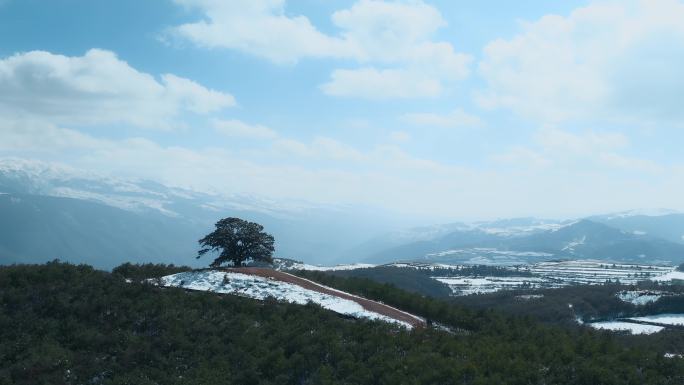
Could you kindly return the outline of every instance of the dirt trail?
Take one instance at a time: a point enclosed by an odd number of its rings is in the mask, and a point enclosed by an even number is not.
[[[307,289],[353,301],[359,304],[366,310],[378,313],[391,318],[408,323],[414,327],[425,327],[424,321],[387,305],[374,301],[352,295],[326,287],[311,281],[283,272],[265,268],[244,267],[242,268],[226,268],[221,270],[232,272],[259,276],[297,285]]]

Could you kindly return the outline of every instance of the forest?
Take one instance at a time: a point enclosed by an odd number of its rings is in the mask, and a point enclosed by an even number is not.
[[[0,267],[0,384],[441,384],[684,384],[684,360],[663,357],[668,347],[625,343],[611,334],[582,328],[568,328],[540,323],[532,318],[509,315],[488,309],[471,309],[361,278],[343,278],[310,271],[305,275],[334,287],[377,299],[427,318],[441,327],[407,330],[397,325],[346,318],[312,305],[304,306],[162,287],[137,279],[143,276],[169,274],[184,268],[164,265],[124,265],[110,273],[87,266],[53,262],[42,265],[21,265]]]

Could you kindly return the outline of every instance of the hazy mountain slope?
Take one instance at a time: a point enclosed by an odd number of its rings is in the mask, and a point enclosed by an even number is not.
[[[577,222],[554,225],[545,230],[541,228],[537,231],[508,231],[502,227],[493,232],[492,227],[479,227],[472,229],[455,231],[434,239],[408,243],[381,251],[368,258],[369,262],[382,263],[394,260],[424,260],[455,263],[485,263],[489,260],[511,263],[536,262],[540,260],[556,258],[593,259],[650,263],[679,263],[684,260],[684,246],[664,239],[627,232],[591,220],[582,220]]]
[[[684,246],[673,242],[658,238],[630,233],[596,222],[588,220],[582,220],[572,225],[564,227],[556,231],[550,231],[532,235],[528,237],[514,240],[510,242],[510,249],[519,251],[532,250],[551,253],[561,256],[622,261],[657,263],[677,263],[684,260]]]
[[[105,205],[76,199],[17,194],[2,194],[0,198],[0,263],[26,263],[42,262],[56,258],[110,268],[125,261],[150,261],[183,264],[192,264],[197,240],[203,232],[196,226],[179,220],[158,215],[141,215]]]
[[[17,159],[0,159],[0,192],[27,199],[26,203],[37,204],[42,209],[37,212],[28,205],[10,206],[7,201],[0,214],[7,225],[33,220],[24,227],[34,232],[44,232],[44,245],[32,245],[7,233],[0,233],[0,250],[3,254],[0,264],[10,259],[31,261],[38,256],[41,261],[56,255],[70,261],[81,261],[86,253],[99,255],[89,257],[88,261],[99,268],[111,266],[109,259],[124,255],[134,261],[146,262],[150,260],[183,263],[192,263],[199,237],[207,233],[219,218],[235,216],[262,224],[276,239],[276,255],[316,263],[329,263],[344,256],[356,261],[355,255],[342,252],[394,226],[402,226],[402,219],[384,212],[363,207],[326,206],[294,201],[275,201],[251,196],[214,194],[166,186],[155,182],[143,180],[127,180],[105,177],[47,163]],[[98,215],[84,215],[89,211],[83,207],[98,207]],[[39,199],[38,197],[69,199],[64,201]],[[117,245],[123,241],[129,242],[132,246]],[[185,258],[179,261],[171,260],[181,255]],[[113,223],[109,229],[102,223]],[[144,235],[147,241],[136,241]]]
[[[622,230],[636,234],[645,235],[662,238],[673,242],[684,243],[684,214],[666,211],[659,215],[641,215],[638,212],[633,215],[624,214],[620,215],[609,215],[593,217],[590,219]]]

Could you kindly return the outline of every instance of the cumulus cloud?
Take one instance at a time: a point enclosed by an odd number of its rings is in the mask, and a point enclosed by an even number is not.
[[[330,82],[320,85],[323,92],[332,96],[355,97],[377,100],[403,98],[438,97],[442,92],[442,84],[439,80],[416,71],[400,69],[390,69],[380,70],[373,68],[362,68],[354,70],[337,70],[333,71]]]
[[[51,122],[69,124],[104,124],[121,122],[147,128],[168,128],[172,126],[173,119],[185,111],[200,114],[210,113],[235,105],[233,95],[208,89],[190,80],[170,74],[161,75],[160,80],[149,74],[137,71],[110,51],[91,49],[83,56],[70,57],[42,51],[35,51],[17,54],[0,60],[0,111],[6,115],[48,118]]]
[[[622,170],[630,172],[634,175],[652,174],[662,172],[664,167],[649,159],[644,159],[633,156],[626,155],[632,145],[629,138],[622,133],[614,132],[598,132],[590,130],[580,132],[576,132],[550,127],[539,129],[534,136],[532,145],[527,147],[523,146],[515,146],[504,153],[492,156],[492,160],[510,167],[553,168],[567,172],[575,172],[598,168],[610,171]]]
[[[351,60],[360,64],[359,68],[338,69],[333,72],[329,81],[321,86],[324,93],[335,96],[347,96],[374,99],[434,97],[442,93],[445,83],[467,78],[472,58],[466,54],[456,52],[450,42],[434,41],[433,34],[446,23],[437,9],[418,0],[407,2],[391,2],[376,0],[360,0],[347,9],[336,11],[331,17],[333,23],[339,30],[339,34],[331,35],[320,32],[304,15],[286,15],[284,0],[217,1],[213,0],[174,0],[179,4],[201,10],[206,19],[174,27],[173,33],[204,47],[233,49],[263,57],[277,63],[294,63],[303,58],[330,58]]]
[[[213,120],[212,124],[216,131],[224,135],[231,137],[238,137],[258,139],[274,139],[278,137],[277,132],[266,126],[255,124],[256,125],[249,124],[239,120],[234,119],[226,120],[217,120]]]
[[[293,63],[304,57],[336,57],[349,55],[348,46],[341,39],[328,36],[317,30],[305,16],[287,16],[284,11],[285,0],[247,0],[231,1],[209,0],[173,0],[179,5],[200,9],[204,14],[206,19],[174,27],[173,31],[178,35],[188,39],[197,45],[212,48],[222,48],[235,49],[262,57],[278,63]]]
[[[412,113],[403,115],[402,119],[414,125],[450,128],[465,127],[472,127],[481,126],[483,123],[481,119],[477,116],[467,113],[461,109],[457,109],[447,114],[427,113]]]
[[[477,95],[481,106],[507,108],[521,115],[551,123],[574,119],[594,118],[643,122],[673,122],[684,117],[684,105],[679,95],[684,87],[684,25],[684,3],[677,0],[631,0],[622,2],[598,2],[575,10],[567,16],[547,15],[535,21],[521,24],[522,32],[512,38],[495,40],[485,47],[483,59],[479,62],[479,71],[488,86]]]

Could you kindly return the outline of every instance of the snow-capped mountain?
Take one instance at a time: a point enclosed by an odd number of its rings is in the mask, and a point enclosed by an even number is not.
[[[662,238],[670,241],[684,244],[684,213],[675,210],[663,209],[657,209],[653,210],[635,210],[626,212],[597,216],[592,217],[589,219],[638,235],[656,237]]]
[[[381,263],[399,260],[430,261],[447,263],[508,264],[529,263],[558,258],[589,259],[671,264],[684,262],[684,245],[661,238],[619,229],[600,222],[586,220],[557,222],[528,220],[522,225],[516,220],[492,224],[491,222],[474,224],[470,227],[461,229],[430,239],[393,246],[375,253],[365,260],[369,262]],[[513,223],[507,228],[506,223]]]
[[[339,252],[386,230],[392,222],[402,222],[386,213],[351,207],[325,206],[296,201],[281,201],[245,195],[224,195],[168,186],[153,181],[112,178],[54,164],[13,158],[0,160],[0,229],[5,229],[0,235],[0,263],[37,262],[58,258],[76,262],[87,262],[99,267],[111,267],[124,261],[167,262],[186,264],[207,264],[206,260],[195,262],[198,239],[209,231],[217,220],[224,217],[235,216],[261,223],[276,239],[276,255],[317,263],[326,263],[339,257]]]

